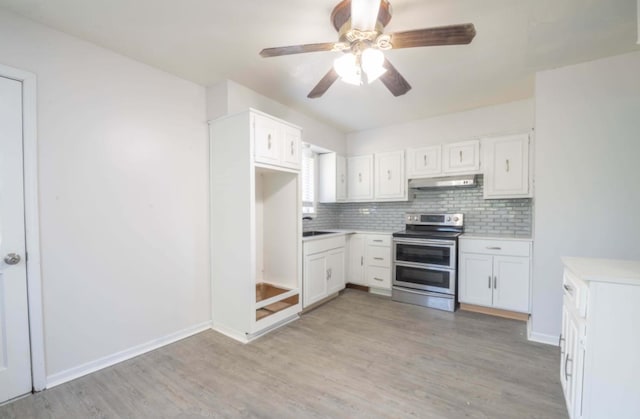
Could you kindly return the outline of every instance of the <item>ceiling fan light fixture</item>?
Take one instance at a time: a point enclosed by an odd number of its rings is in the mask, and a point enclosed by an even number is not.
[[[373,31],[375,28],[380,8],[380,0],[351,0],[351,28],[360,30],[361,31]]]
[[[379,50],[372,48],[367,48],[362,52],[361,59],[362,70],[366,73],[368,83],[375,81],[387,71],[384,67],[384,54]]]
[[[362,85],[362,78],[361,69],[358,64],[356,55],[351,53],[347,53],[342,56],[338,58],[334,61],[334,68],[342,80],[347,83],[355,85]]]

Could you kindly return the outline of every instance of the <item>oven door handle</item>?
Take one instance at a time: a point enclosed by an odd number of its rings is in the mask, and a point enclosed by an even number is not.
[[[418,291],[403,287],[393,287],[400,291],[423,296],[435,296],[443,298],[453,298],[453,296],[448,294],[441,293],[428,291]]]
[[[437,247],[455,247],[455,241],[443,240],[418,239],[417,239],[394,239],[395,244],[408,244],[427,245]]]
[[[397,266],[427,270],[442,272],[446,272],[455,273],[456,269],[448,266],[419,263],[400,261],[394,260],[394,265]]]

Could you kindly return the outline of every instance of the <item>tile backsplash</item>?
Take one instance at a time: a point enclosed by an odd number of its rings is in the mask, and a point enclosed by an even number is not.
[[[410,190],[408,202],[377,202],[318,204],[317,216],[314,220],[302,222],[304,230],[313,230],[337,228],[343,229],[398,231],[404,229],[404,214],[408,212],[429,213],[464,213],[465,233],[523,236],[529,237],[532,233],[532,199],[501,199],[483,200],[483,176],[478,175],[478,187],[468,188],[445,188],[426,190]]]

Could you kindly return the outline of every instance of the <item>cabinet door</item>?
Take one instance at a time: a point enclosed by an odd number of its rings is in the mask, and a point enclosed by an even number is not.
[[[293,168],[300,168],[301,154],[300,155],[301,145],[301,130],[295,127],[285,125],[283,128],[284,133],[283,150],[282,162],[286,165]]]
[[[417,178],[422,177],[437,176],[442,174],[441,160],[442,148],[439,144],[438,146],[433,146],[407,150],[407,174],[408,178]]]
[[[345,248],[337,248],[327,252],[327,268],[328,272],[327,289],[327,295],[330,295],[339,291],[345,288]]]
[[[373,155],[367,155],[366,156],[350,157],[348,160],[347,166],[348,176],[348,189],[349,199],[354,200],[369,200],[373,199]]]
[[[529,138],[528,134],[524,134],[483,140],[483,159],[485,180],[484,189],[484,199],[511,197],[530,197],[529,156]]]
[[[345,201],[347,198],[347,164],[345,156],[336,155],[336,189],[336,201]]]
[[[529,258],[508,256],[494,256],[493,269],[494,280],[493,283],[494,290],[493,301],[493,306],[497,308],[525,313],[529,313]]]
[[[328,275],[326,253],[322,252],[317,254],[309,255],[304,258],[303,295],[303,306],[307,307],[327,296],[327,289]]]
[[[277,164],[280,162],[281,124],[278,122],[261,115],[254,115],[253,134],[254,134],[255,160],[259,162],[271,164]]]
[[[447,174],[464,173],[478,173],[480,166],[479,150],[480,146],[479,140],[474,140],[465,142],[446,144],[443,147],[443,173]]]
[[[401,199],[406,198],[406,180],[404,164],[404,151],[384,153],[377,153],[375,156],[374,171],[375,169],[374,195],[375,199]]]
[[[480,254],[468,253],[461,253],[459,268],[460,268],[458,286],[459,284],[459,302],[464,303],[486,306],[492,306],[492,287],[493,281],[492,272],[493,256]]]
[[[391,290],[391,269],[382,267],[372,266],[367,266],[366,271],[368,286],[374,288],[386,289]]]
[[[564,388],[565,398],[570,418],[577,418],[576,411],[576,383],[577,374],[576,361],[579,348],[579,335],[577,322],[569,310],[567,313],[567,327],[565,341],[566,349],[562,363],[561,378],[564,382]]]
[[[347,282],[360,285],[366,286],[368,285],[364,275],[365,275],[365,236],[360,234],[354,234],[349,239],[349,266]]]

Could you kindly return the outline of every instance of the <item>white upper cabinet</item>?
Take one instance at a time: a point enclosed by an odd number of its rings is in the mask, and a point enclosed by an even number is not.
[[[374,197],[373,182],[373,155],[363,155],[365,156],[349,157],[347,163],[348,195],[349,200],[359,200],[357,201],[372,200]]]
[[[379,153],[375,154],[375,161],[374,166],[375,174],[374,189],[375,191],[374,196],[376,200],[390,200],[407,199],[407,183],[405,174],[404,155],[404,150],[395,152]]]
[[[300,168],[301,129],[282,121],[257,113],[252,113],[253,121],[254,150],[255,162],[297,169]]]
[[[443,174],[465,174],[478,173],[480,170],[480,140],[473,140],[464,142],[452,143],[443,145],[443,164]]]
[[[417,178],[441,175],[442,171],[441,159],[442,149],[442,145],[438,145],[407,150],[407,178]]]
[[[483,150],[484,188],[484,199],[532,197],[532,190],[530,168],[530,150],[529,152],[530,142],[528,133],[491,138],[482,139]]]
[[[318,167],[319,179],[318,183],[319,187],[318,200],[322,203],[328,203],[341,202],[347,200],[347,178],[346,161],[345,157],[337,155],[335,152],[318,154]]]

